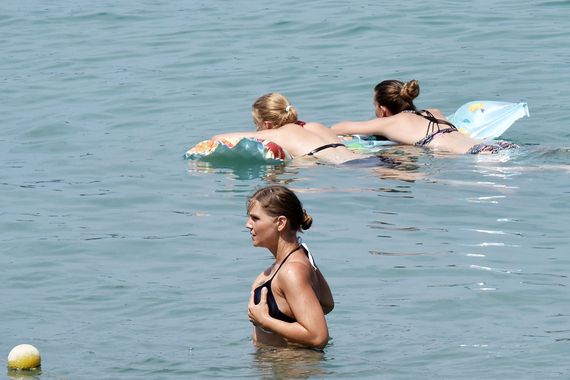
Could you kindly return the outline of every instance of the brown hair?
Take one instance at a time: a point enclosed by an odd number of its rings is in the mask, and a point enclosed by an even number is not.
[[[419,82],[416,80],[412,80],[406,83],[396,80],[385,80],[376,85],[374,89],[374,99],[378,106],[384,106],[394,115],[406,110],[417,110],[412,100],[419,96],[420,91]]]
[[[297,112],[286,97],[278,93],[268,93],[258,98],[252,105],[252,115],[258,130],[264,121],[268,121],[273,124],[274,128],[278,128],[286,124],[297,122],[298,118]]]
[[[303,207],[301,202],[293,191],[284,186],[277,185],[273,185],[258,190],[248,199],[247,210],[250,210],[254,201],[258,202],[267,214],[274,217],[285,216],[289,223],[292,230],[297,231],[308,230],[312,224],[312,218]]]

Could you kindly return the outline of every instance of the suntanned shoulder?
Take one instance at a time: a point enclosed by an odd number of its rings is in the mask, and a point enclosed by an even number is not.
[[[304,126],[304,128],[327,128],[324,124],[317,122],[307,122]]]
[[[280,283],[282,288],[294,288],[302,284],[309,284],[313,270],[309,262],[306,263],[298,261],[291,261],[280,270]]]
[[[447,120],[447,118],[440,109],[432,108],[431,108],[427,110],[432,113],[436,118]]]

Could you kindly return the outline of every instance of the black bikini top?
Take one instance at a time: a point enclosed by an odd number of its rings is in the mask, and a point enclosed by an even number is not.
[[[451,123],[446,120],[436,118],[430,111],[426,110],[419,111],[411,110],[406,110],[401,112],[413,113],[424,118],[429,121],[428,126],[426,130],[426,136],[414,144],[417,146],[427,146],[436,136],[440,134],[444,134],[453,132],[458,131],[456,127]],[[448,125],[448,127],[441,129],[440,124]]]
[[[312,156],[317,153],[325,149],[338,147],[341,146],[346,146],[342,143],[330,143],[318,147],[310,151],[310,152],[304,155],[308,156]],[[299,120],[294,123],[302,127],[304,127],[306,123],[306,122]]]
[[[308,156],[312,156],[317,153],[323,150],[330,148],[334,148],[342,146],[344,147],[346,145],[342,143],[330,143],[317,147],[305,155]]]
[[[267,281],[258,287],[254,291],[254,302],[257,306],[261,299],[261,291],[263,287],[267,288],[267,303],[269,311],[269,315],[273,318],[281,320],[285,322],[293,323],[297,320],[289,316],[280,311],[276,302],[273,294],[271,285],[272,281],[277,273],[285,262],[291,255],[302,247],[302,245],[298,245],[294,250],[289,253],[281,263],[271,278]]]

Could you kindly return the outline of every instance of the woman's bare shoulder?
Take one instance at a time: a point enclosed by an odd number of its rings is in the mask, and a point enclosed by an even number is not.
[[[305,128],[309,127],[310,128],[326,128],[326,127],[323,123],[315,122],[306,122],[304,126]]]
[[[280,283],[286,287],[293,287],[298,286],[301,284],[308,284],[314,271],[310,263],[299,260],[290,260],[280,271]]]
[[[306,122],[303,124],[289,123],[284,125],[280,128],[277,129],[286,130],[293,130],[297,131],[304,130],[311,130],[325,128],[327,127],[324,124],[316,122]]]
[[[440,109],[434,108],[429,108],[428,111],[432,113],[436,118],[447,120],[446,116],[444,114]]]

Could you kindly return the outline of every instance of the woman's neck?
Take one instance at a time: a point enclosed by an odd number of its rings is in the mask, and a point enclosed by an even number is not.
[[[275,252],[273,252],[276,262],[277,263],[281,263],[293,250],[299,246],[299,242],[298,241],[297,236],[295,236],[285,239],[280,239],[277,245]]]

